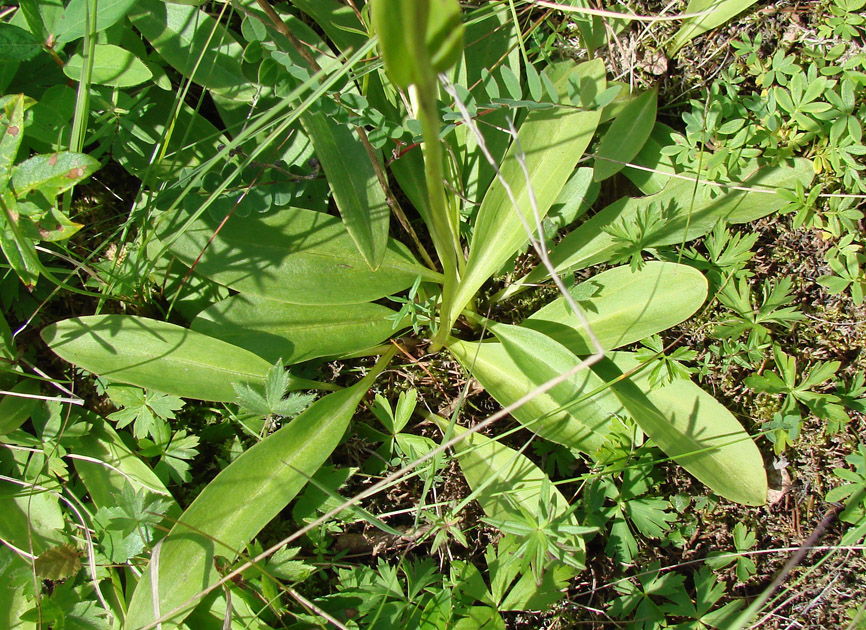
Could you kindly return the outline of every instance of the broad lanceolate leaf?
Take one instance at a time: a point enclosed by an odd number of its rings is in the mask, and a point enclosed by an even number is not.
[[[679,379],[661,388],[650,388],[648,381],[648,369],[633,377],[612,383],[611,387],[627,411],[640,427],[665,453],[720,496],[745,505],[761,505],[766,502],[767,482],[763,460],[757,446],[732,414],[709,394],[689,380]],[[615,353],[592,366],[594,371],[607,381],[612,381],[641,364],[632,353]]]
[[[383,261],[388,241],[389,209],[384,191],[379,183],[370,158],[361,142],[347,127],[320,113],[308,113],[300,118],[325,173],[334,198],[348,232],[370,269],[375,271]]]
[[[461,363],[498,402],[504,406],[511,404],[541,385],[572,368],[581,360],[559,343],[537,331],[526,328],[501,324],[491,324],[490,329],[503,341],[477,343],[449,340],[448,347]],[[539,395],[512,412],[513,417],[530,430],[549,440],[580,450],[591,455],[601,446],[608,431],[610,417],[621,410],[622,406],[610,390],[603,388],[604,382],[589,369],[585,369],[543,394]],[[581,398],[595,392],[599,392],[587,399]]]
[[[501,167],[502,175],[511,188],[520,212],[531,228],[535,223],[529,194],[534,191],[539,217],[544,217],[571,175],[593,135],[600,117],[600,112],[555,108],[529,112],[518,133],[519,144],[513,143]],[[487,279],[499,270],[506,261],[528,242],[529,237],[501,182],[496,179],[482,201],[470,249],[469,259],[452,305],[452,312],[443,317],[443,325],[450,325]],[[563,92],[575,77],[587,91],[602,92],[605,86],[604,66],[599,59],[581,64],[557,82],[557,89]],[[530,181],[526,180],[518,159],[519,152],[524,153]]]
[[[454,449],[461,469],[466,480],[487,516],[494,519],[522,518],[518,505],[531,513],[537,513],[539,508],[539,497],[547,475],[524,455],[496,441],[478,433],[473,433],[455,445]],[[551,520],[569,509],[568,499],[548,480],[550,497],[549,512]],[[442,430],[446,430],[449,424],[445,419],[433,417]],[[580,527],[577,518],[572,514],[568,519],[571,526]],[[458,426],[453,426],[454,435],[462,435],[467,430]],[[583,548],[583,540],[576,536],[573,541]],[[577,562],[583,562],[583,557],[576,557]]]
[[[73,463],[93,502],[98,508],[114,505],[115,497],[120,495],[125,484],[130,484],[135,491],[145,490],[163,498],[173,499],[170,493],[150,467],[129,450],[115,430],[102,418],[91,412],[83,410],[76,410],[77,414],[89,424],[89,431],[76,442],[75,453],[92,459],[74,459]],[[180,515],[180,509],[176,506],[168,513],[175,518]]]
[[[690,0],[686,9],[686,13],[693,13],[707,11],[707,15],[685,19],[682,25],[667,46],[667,55],[672,58],[686,43],[695,37],[724,23],[754,4],[757,0]]]
[[[651,133],[655,122],[657,102],[657,90],[653,89],[642,94],[628,104],[613,122],[601,140],[596,155],[593,178],[597,182],[605,179],[624,169],[624,162],[628,162],[637,155]]]
[[[152,73],[140,59],[126,50],[118,46],[110,44],[95,44],[91,82],[95,84],[116,87],[130,87],[146,82],[152,77]],[[67,62],[63,69],[65,75],[75,81],[79,81],[86,61],[80,54],[75,54]]]
[[[129,19],[165,61],[179,72],[193,81],[227,98],[247,102],[256,98],[256,89],[243,74],[241,67],[243,48],[236,42],[228,31],[205,12],[192,6],[161,2],[157,0],[138,0],[129,13]]]
[[[232,383],[262,384],[271,364],[252,353],[225,342],[173,324],[141,317],[118,315],[103,315],[67,319],[48,326],[41,333],[43,339],[54,352],[71,363],[110,380],[152,389],[182,397],[214,401],[229,402],[236,398]],[[295,389],[316,387],[314,383],[299,378],[292,382]]]
[[[201,312],[191,324],[192,329],[251,351],[271,362],[281,359],[286,365],[320,357],[353,353],[376,345],[394,332],[393,310],[376,304],[333,305],[326,307],[292,304],[240,294],[215,304]]]
[[[220,577],[213,563],[215,554],[232,558],[293,499],[324,462],[340,441],[358,404],[382,368],[372,372],[355,386],[329,395],[321,399],[287,425],[248,450],[211,481],[187,509],[163,541],[158,553],[141,578],[133,595],[126,621],[126,630],[137,630],[188,601]],[[194,602],[171,620],[179,623],[196,603]],[[158,584],[158,610],[154,610],[153,584]]]
[[[12,181],[16,196],[22,198],[33,190],[38,190],[51,199],[64,192],[99,169],[100,165],[99,161],[85,154],[70,152],[36,155],[22,162],[13,168]]]
[[[671,180],[660,193],[640,198],[623,198],[611,204],[575,229],[551,251],[551,260],[558,272],[585,268],[608,260],[623,244],[603,229],[621,222],[634,222],[636,216],[654,206],[664,216],[664,223],[644,245],[648,247],[676,244],[697,238],[709,232],[719,220],[731,223],[746,223],[768,215],[782,207],[786,202],[779,195],[760,191],[778,187],[792,189],[798,181],[807,188],[815,173],[809,161],[803,159],[794,159],[791,166],[762,167],[756,170],[742,183],[741,188],[758,188],[755,192],[698,183],[697,190],[693,181],[676,178]],[[546,269],[538,267],[521,281],[511,287],[499,297],[503,299],[514,293],[525,283],[539,282],[548,276]]]
[[[705,301],[708,288],[707,281],[700,272],[689,266],[672,263],[652,261],[646,263],[642,270],[634,272],[627,266],[617,267],[599,274],[574,287],[571,292],[582,309],[590,328],[604,349],[609,350],[634,342],[671,327],[690,317]],[[588,355],[596,350],[580,321],[567,305],[564,298],[560,297],[527,318],[521,325],[544,333],[565,346],[576,355]]]
[[[204,250],[195,267],[197,273],[239,291],[283,302],[315,305],[356,304],[374,300],[410,287],[417,276],[436,281],[441,276],[419,265],[402,246],[390,240],[383,260],[377,271],[371,271],[340,220],[326,214],[291,207],[269,215],[232,216],[214,238],[221,221],[208,216],[201,217],[188,228],[183,227],[184,218],[177,216],[159,228],[162,240],[183,232],[170,246],[171,252],[190,267]]]

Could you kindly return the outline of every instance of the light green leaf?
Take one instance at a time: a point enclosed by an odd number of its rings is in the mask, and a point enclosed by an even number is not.
[[[611,388],[640,428],[670,457],[720,496],[745,505],[762,505],[766,502],[767,482],[763,459],[758,448],[734,416],[709,394],[689,380],[679,379],[661,388],[649,388],[647,369],[638,375],[612,383]],[[616,353],[593,365],[593,370],[607,381],[613,381],[641,364],[632,353]]]
[[[657,100],[657,90],[653,89],[643,93],[627,104],[614,120],[601,140],[596,155],[593,180],[598,182],[610,177],[624,168],[624,164],[636,156],[650,135],[655,123]]]
[[[195,267],[197,273],[236,290],[265,298],[296,304],[326,305],[363,303],[396,293],[411,286],[417,276],[436,281],[441,276],[417,264],[405,248],[391,240],[382,263],[377,271],[371,271],[340,220],[325,214],[297,208],[287,208],[268,215],[232,216],[214,238],[221,221],[208,215],[201,217],[188,228],[183,227],[184,217],[176,216],[160,229],[160,237],[166,240],[171,236],[181,233],[170,245],[171,252],[187,265],[192,265],[204,250]]]
[[[162,497],[172,498],[172,496],[151,468],[140,459],[126,446],[118,434],[103,418],[89,411],[80,409],[75,412],[88,423],[87,433],[77,440],[74,453],[91,459],[74,459],[73,463],[93,502],[98,507],[109,507],[115,505],[115,497],[122,493],[124,484],[130,484],[135,491],[146,490]],[[175,505],[167,514],[175,519],[180,513],[179,506]]]
[[[656,122],[650,135],[639,152],[629,161],[637,166],[641,166],[654,170],[648,171],[627,166],[622,172],[645,194],[654,194],[661,191],[670,179],[665,173],[676,173],[675,162],[673,158],[662,153],[662,149],[674,143],[675,130],[661,122]]]
[[[492,519],[523,518],[516,505],[524,507],[530,514],[538,511],[539,496],[546,474],[527,457],[495,440],[478,433],[472,433],[453,447],[466,480],[487,516]],[[550,518],[557,516],[569,509],[569,503],[559,490],[550,484]],[[448,427],[450,422],[438,416],[430,416],[444,432]],[[464,434],[467,430],[455,424],[453,431],[456,436]],[[573,525],[578,526],[576,518],[572,515]]]
[[[270,361],[281,359],[287,365],[325,356],[350,354],[376,345],[394,333],[393,310],[376,304],[333,305],[326,307],[292,304],[240,294],[215,304],[201,312],[191,324],[192,329],[249,350]]]
[[[518,160],[517,143],[512,144],[501,167],[502,176],[509,183],[520,211],[531,227],[535,225],[529,192],[533,191],[541,219],[545,216],[571,175],[591,139],[599,120],[599,112],[555,108],[549,110],[533,111],[528,114],[518,133],[520,149],[524,154],[530,178],[528,183]],[[479,210],[465,273],[458,286],[450,314],[443,316],[443,326],[449,326],[488,278],[498,271],[506,261],[528,242],[529,237],[501,182],[497,178],[486,193]],[[570,78],[574,78],[600,92],[605,87],[604,64],[598,59],[580,65],[557,81],[557,89],[564,92]]]
[[[581,306],[589,327],[605,350],[611,350],[640,340],[671,327],[690,317],[705,301],[708,288],[707,281],[700,272],[689,266],[673,263],[649,261],[641,271],[634,272],[626,265],[605,271],[574,287],[571,292]],[[592,354],[595,349],[576,315],[569,310],[564,298],[560,297],[527,318],[521,325],[546,334],[578,355]]]
[[[236,399],[232,383],[262,384],[270,367],[268,362],[248,351],[177,325],[141,317],[117,315],[103,315],[67,319],[44,328],[40,335],[52,350],[67,361],[107,379],[188,398],[226,402]],[[293,383],[295,389],[316,387],[312,382],[297,378]]]
[[[388,242],[389,209],[385,195],[366,150],[354,133],[345,126],[322,114],[309,112],[301,117],[301,122],[312,144],[324,172],[336,203],[348,232],[370,269],[376,271],[383,260]]]
[[[193,81],[227,98],[245,102],[254,101],[257,91],[242,72],[241,63],[243,48],[223,26],[205,12],[191,6],[161,2],[157,0],[137,0],[129,13],[129,19],[165,61],[176,70]]]
[[[455,340],[449,341],[448,347],[458,360],[501,405],[509,405],[552,378],[574,367],[580,360],[562,345],[539,332],[527,328],[493,323],[490,328],[504,343],[490,342],[475,343]],[[603,389],[604,382],[589,369],[585,369],[547,392],[536,397],[512,412],[512,416],[530,430],[549,440],[580,450],[591,455],[603,444],[612,416],[623,408],[611,391]],[[603,390],[585,401],[580,398],[598,390]]]
[[[186,510],[163,541],[159,551],[158,563],[155,559],[142,576],[130,602],[125,628],[137,630],[156,619],[152,583],[158,583],[158,614],[165,614],[182,605],[220,577],[212,559],[217,554],[233,559],[246,544],[292,500],[321,466],[340,441],[360,401],[386,362],[381,361],[372,372],[355,386],[329,395],[319,400],[290,423],[246,451],[207,485]],[[179,623],[192,609],[193,603],[172,619]],[[158,575],[151,574],[158,569]]]
[[[698,17],[689,18],[683,21],[682,25],[667,46],[667,57],[672,57],[687,43],[693,38],[726,22],[745,10],[756,2],[756,0],[690,0],[685,12],[694,13],[709,10],[708,14]]]
[[[129,10],[135,4],[135,0],[71,0],[58,21],[55,32],[57,44],[61,46],[80,38],[84,37],[87,26],[86,19],[87,4],[90,3],[90,11],[96,10],[96,32],[99,33],[122,20]]]
[[[144,63],[134,55],[121,47],[110,44],[95,44],[91,83],[116,87],[130,87],[146,82],[152,77],[152,73]],[[65,75],[75,81],[79,81],[85,61],[81,54],[75,54],[68,60],[63,69]]]
[[[39,190],[50,200],[69,189],[99,169],[100,165],[99,161],[85,154],[70,152],[59,153],[36,155],[15,166],[12,173],[12,183],[16,194],[20,199],[34,190]]]
[[[622,198],[603,209],[565,237],[551,252],[550,258],[558,273],[584,268],[608,261],[621,245],[614,237],[602,229],[623,220],[633,220],[636,215],[654,204],[661,209],[668,222],[656,233],[650,246],[675,245],[707,234],[720,219],[732,223],[744,223],[769,215],[787,203],[778,195],[765,192],[740,190],[708,185],[678,178],[671,180],[660,193],[640,198]],[[792,166],[763,167],[756,170],[740,185],[744,188],[773,189],[778,188],[794,189],[796,182],[808,187],[815,173],[810,162],[804,159],[795,159]],[[539,282],[548,276],[547,271],[539,267],[498,297],[504,298],[516,292],[522,284]]]

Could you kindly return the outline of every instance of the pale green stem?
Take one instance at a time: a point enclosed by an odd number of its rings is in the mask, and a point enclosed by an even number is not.
[[[440,142],[438,112],[436,102],[436,76],[431,64],[426,46],[426,15],[419,10],[413,39],[415,56],[418,63],[419,74],[416,85],[419,107],[418,116],[422,126],[424,164],[431,219],[430,232],[441,263],[444,279],[440,313],[445,314],[445,319],[440,321],[440,328],[433,341],[433,351],[442,346],[449,333],[451,323],[449,314],[458,283],[457,264],[460,249],[458,236],[448,211],[443,184],[443,152]]]

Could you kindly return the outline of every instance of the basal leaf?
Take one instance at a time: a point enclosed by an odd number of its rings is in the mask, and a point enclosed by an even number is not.
[[[136,316],[102,315],[67,319],[48,326],[41,333],[43,339],[52,350],[67,361],[107,379],[188,398],[227,402],[235,400],[233,383],[262,384],[270,366],[268,362],[248,351],[211,337],[173,324]],[[293,382],[295,389],[316,387],[310,382],[299,378]]]
[[[77,415],[88,423],[88,432],[75,442],[75,453],[90,459],[74,459],[73,463],[93,503],[98,507],[109,507],[115,504],[115,497],[121,494],[125,484],[130,484],[135,491],[146,490],[165,499],[172,499],[172,496],[151,468],[130,450],[112,427],[102,418],[94,413],[84,410],[78,410]],[[168,514],[176,518],[181,513],[179,508],[175,503],[175,508]]]
[[[673,326],[690,317],[705,301],[708,288],[707,281],[700,272],[689,266],[650,260],[641,271],[634,272],[627,266],[616,267],[596,275],[573,288],[572,293],[581,307],[591,329],[604,349],[609,350],[632,343]],[[542,308],[522,322],[522,326],[542,332],[562,344],[578,356],[592,354],[595,349],[576,315],[571,312],[564,299],[560,297]]]
[[[135,55],[120,47],[110,44],[95,44],[91,82],[95,84],[116,87],[131,87],[148,81],[152,76],[150,69]],[[63,67],[64,75],[75,81],[79,81],[86,60],[79,54],[74,54]]]
[[[655,122],[657,102],[657,90],[653,89],[643,93],[628,103],[614,120],[601,140],[596,155],[593,178],[597,182],[607,179],[624,168],[624,163],[629,161],[637,155],[651,133]]]
[[[219,578],[213,556],[220,555],[233,559],[244,546],[293,499],[325,461],[340,441],[357,406],[380,370],[375,370],[356,385],[322,398],[288,424],[246,451],[211,481],[184,512],[161,544],[158,561],[153,561],[140,579],[129,606],[125,628],[136,630],[150,623],[158,616],[181,606]],[[194,606],[194,602],[171,620],[179,623]],[[153,583],[159,584],[156,611],[152,587]],[[158,575],[150,574],[158,568]]]
[[[392,309],[375,304],[332,305],[327,307],[291,304],[240,294],[215,304],[201,312],[191,324],[192,329],[252,351],[272,363],[281,358],[286,365],[324,356],[351,354],[376,345],[395,332]]]
[[[171,252],[187,265],[192,265],[204,250],[195,267],[197,273],[236,290],[265,298],[296,304],[322,305],[363,303],[396,293],[411,286],[417,276],[430,280],[438,280],[440,276],[416,263],[406,249],[391,240],[378,271],[371,271],[340,220],[325,214],[297,208],[288,208],[268,215],[232,216],[215,237],[220,220],[204,215],[187,228],[183,227],[183,217],[177,216],[160,228],[160,237],[164,239],[182,232],[170,245]]]
[[[300,118],[302,124],[313,145],[317,157],[325,173],[334,198],[348,232],[370,269],[376,271],[384,258],[388,242],[389,210],[386,198],[365,148],[349,128],[322,114],[309,112]]]
[[[476,343],[454,340],[448,342],[448,347],[459,361],[501,405],[509,405],[544,383],[574,367],[580,360],[565,347],[541,333],[527,328],[493,323],[490,328],[502,341]],[[514,411],[512,416],[530,430],[549,440],[592,454],[602,445],[608,430],[610,416],[621,410],[621,405],[609,390],[603,390],[604,382],[589,369],[585,369],[547,392],[537,396]],[[584,401],[582,397],[596,391],[600,392]]]
[[[638,375],[611,383],[611,387],[629,414],[646,434],[670,457],[720,496],[745,505],[762,505],[766,502],[767,482],[763,459],[758,448],[734,416],[709,394],[688,379],[678,379],[663,387],[651,388],[647,380],[649,371],[645,370]],[[614,381],[627,372],[639,366],[640,362],[630,353],[616,353],[594,365],[592,370],[608,381]]]
[[[559,273],[588,267],[592,265],[608,261],[621,245],[616,238],[603,229],[618,222],[633,221],[639,212],[644,212],[653,205],[666,217],[663,227],[656,232],[646,246],[674,245],[706,235],[718,221],[724,220],[730,223],[746,223],[768,215],[788,203],[778,195],[761,191],[776,188],[794,189],[796,181],[807,187],[815,174],[810,161],[796,158],[791,166],[784,165],[758,168],[741,184],[741,189],[726,188],[707,184],[699,184],[679,178],[671,179],[662,191],[654,195],[638,198],[623,198],[609,205],[566,236],[551,252],[551,261]],[[522,284],[539,282],[548,276],[545,269],[539,267],[499,296],[503,299],[516,292]],[[758,188],[754,192],[743,189]]]
[[[37,395],[41,391],[38,382],[27,378],[16,384],[8,394],[3,395],[0,399],[0,435],[5,435],[17,429],[29,419],[36,407],[42,403],[39,399],[22,396],[18,396],[14,394],[24,394]]]
[[[544,217],[566,183],[592,137],[599,120],[599,112],[556,108],[551,110],[531,111],[518,131],[519,151],[516,143],[510,148],[501,167],[502,176],[510,185],[520,211],[530,226],[535,225],[529,192],[533,191],[540,217]],[[450,325],[486,280],[500,269],[504,263],[528,242],[529,237],[501,182],[497,178],[486,193],[479,210],[465,273],[461,279],[450,313],[443,317],[443,325]],[[573,71],[580,81],[600,91],[605,88],[604,67],[600,60],[580,64]],[[528,183],[518,160],[518,151],[524,152],[530,180]],[[567,74],[557,82],[557,88],[563,92],[572,74]]]
[[[503,444],[478,433],[472,433],[453,447],[462,472],[470,488],[477,493],[476,497],[487,516],[494,519],[504,519],[510,516],[520,518],[519,505],[531,513],[537,512],[540,492],[547,475],[526,456]],[[551,516],[559,515],[569,508],[569,502],[559,490],[552,486],[550,490]],[[449,422],[437,416],[432,417],[443,431],[448,428]],[[452,430],[457,437],[467,431],[462,427],[455,425]],[[576,518],[572,515],[573,525],[578,526]]]

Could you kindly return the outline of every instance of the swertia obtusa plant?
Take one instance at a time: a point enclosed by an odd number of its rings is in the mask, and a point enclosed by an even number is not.
[[[775,212],[787,202],[771,191],[810,186],[814,171],[806,160],[742,164],[739,181],[703,181],[690,171],[644,174],[630,167],[656,125],[657,92],[634,93],[607,77],[603,61],[530,61],[505,5],[462,10],[456,0],[374,0],[357,13],[341,3],[293,0],[293,12],[245,3],[238,33],[195,6],[146,0],[127,7],[120,30],[152,48],[155,67],[207,90],[217,114],[211,118],[156,89],[124,92],[151,79],[102,64],[92,82],[117,130],[117,141],[102,139],[125,169],[144,183],[130,226],[130,253],[143,281],[164,285],[172,321],[125,314],[97,314],[61,320],[43,328],[41,337],[58,356],[105,379],[187,399],[236,404],[264,416],[289,416],[285,391],[318,390],[330,392],[230,462],[182,511],[161,479],[137,458],[102,417],[82,412],[76,420],[90,429],[90,448],[111,465],[87,469],[81,479],[99,510],[124,495],[148,529],[135,542],[152,546],[148,563],[138,572],[124,570],[129,607],[108,605],[130,630],[183,621],[209,591],[228,610],[222,590],[237,571],[222,572],[217,555],[234,561],[316,475],[347,432],[361,402],[394,355],[402,333],[455,358],[505,410],[472,427],[430,414],[444,436],[441,444],[414,442],[415,465],[452,447],[468,485],[490,524],[507,534],[487,558],[491,574],[505,575],[469,605],[491,618],[548,600],[584,563],[586,533],[573,503],[527,455],[478,432],[508,413],[534,436],[598,463],[625,416],[634,420],[636,440],[648,439],[717,495],[750,506],[766,502],[767,482],[760,451],[734,416],[679,369],[660,379],[653,358],[620,349],[641,341],[661,352],[655,335],[691,317],[707,299],[707,279],[695,267],[654,258],[653,253],[706,235],[719,225],[746,223]],[[281,367],[366,356],[381,357],[363,378],[346,389]],[[515,322],[484,316],[539,283],[552,281],[561,295]],[[619,199],[584,219],[602,184],[618,174],[632,178],[645,196]],[[542,264],[489,297],[487,288],[530,244]],[[551,249],[544,240],[545,218],[569,216],[568,233]],[[409,418],[394,412],[384,454],[407,453],[399,438]],[[526,555],[524,577],[509,573],[502,558]],[[564,280],[575,271],[608,266],[577,285]],[[89,40],[96,59],[111,60],[111,45]],[[155,504],[164,516],[162,533],[143,507]],[[154,148],[145,139],[157,127],[163,135]],[[64,69],[81,79],[87,65]],[[81,33],[96,37],[96,19]],[[474,579],[465,568],[465,592]]]

